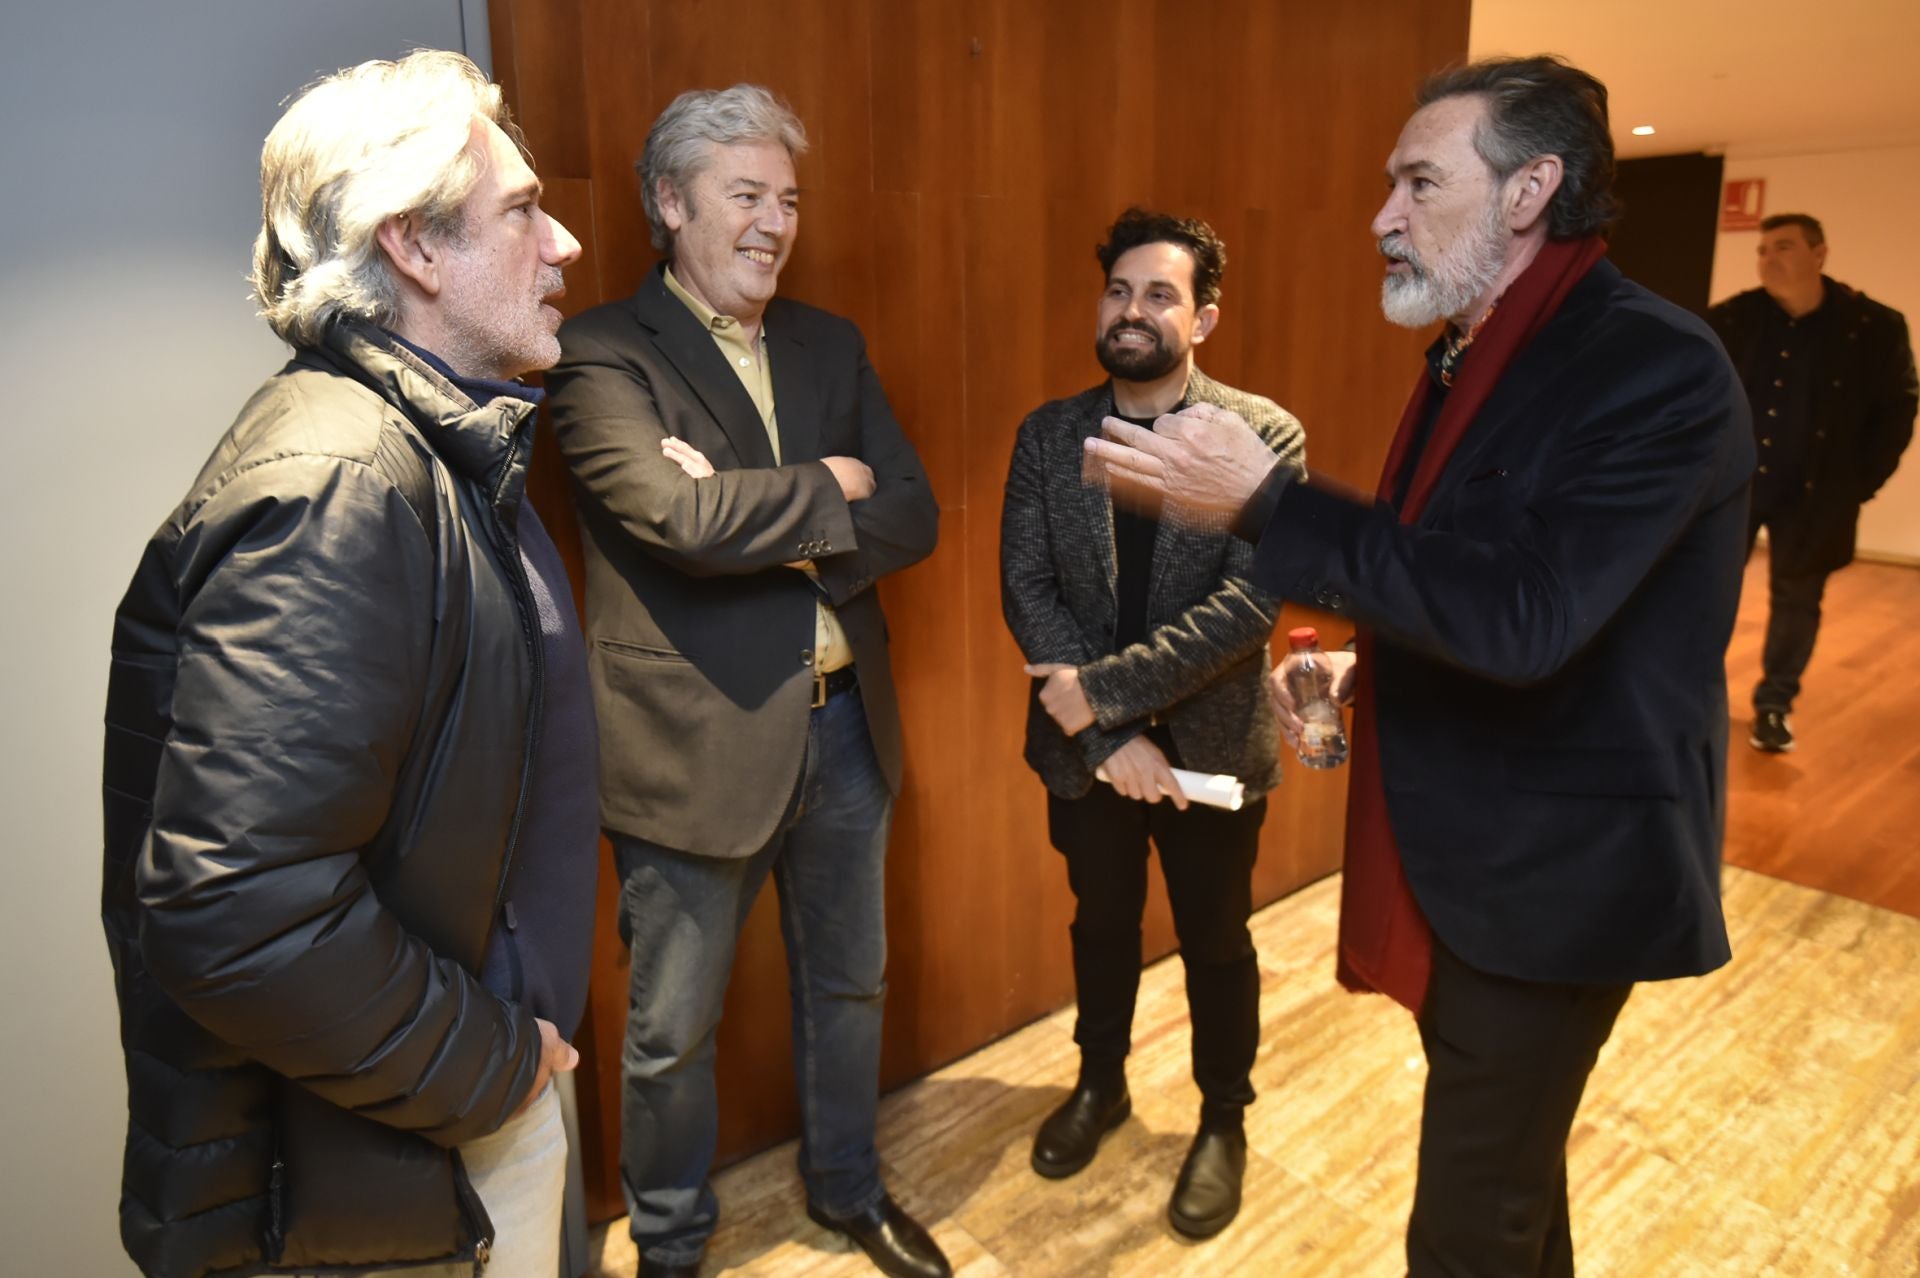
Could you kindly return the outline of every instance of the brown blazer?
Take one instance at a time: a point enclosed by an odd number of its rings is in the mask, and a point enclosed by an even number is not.
[[[893,416],[855,324],[815,308],[776,297],[764,316],[784,464],[776,466],[759,413],[706,330],[665,285],[658,267],[634,296],[589,310],[562,326],[562,360],[547,376],[552,423],[573,476],[583,532],[590,667],[601,734],[601,818],[607,829],[695,854],[726,858],[749,856],[770,839],[797,783],[809,726],[816,597],[834,606],[852,650],[879,766],[897,793],[902,773],[899,719],[876,580],[932,553],[939,511],[919,459]],[[850,505],[820,457],[857,456],[875,471],[876,494]],[[696,482],[660,452],[660,440],[672,433],[705,454],[718,473]],[[816,563],[820,583],[783,564],[804,558]]]

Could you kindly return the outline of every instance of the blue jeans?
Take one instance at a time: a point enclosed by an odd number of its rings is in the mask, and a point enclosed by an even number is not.
[[[622,880],[621,931],[632,948],[629,1010],[623,1058],[622,1169],[630,1232],[645,1259],[659,1265],[696,1263],[717,1224],[718,1204],[707,1177],[716,1146],[715,1037],[741,927],[770,871],[776,881],[790,977],[794,1065],[803,1125],[800,1166],[810,1204],[831,1218],[847,1218],[865,1211],[883,1198],[875,1139],[885,966],[884,863],[893,799],[873,752],[858,688],[834,696],[814,712],[795,799],[770,843],[748,858],[705,858],[619,834],[611,835]]]

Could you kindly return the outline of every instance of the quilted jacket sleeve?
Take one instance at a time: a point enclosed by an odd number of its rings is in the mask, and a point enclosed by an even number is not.
[[[380,829],[416,723],[432,625],[433,547],[405,499],[371,469],[337,458],[295,455],[264,462],[238,475],[184,520],[175,563],[181,612],[171,725],[157,774],[151,834],[136,867],[141,952],[155,980],[180,1007],[217,1036],[335,1104],[450,1146],[494,1130],[522,1100],[535,1074],[540,1042],[531,1015],[498,1000],[461,967],[406,931],[372,892],[361,851]]]

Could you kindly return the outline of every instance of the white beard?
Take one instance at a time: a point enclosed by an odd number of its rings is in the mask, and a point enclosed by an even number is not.
[[[1388,237],[1379,243],[1382,256],[1408,263],[1409,273],[1383,277],[1380,300],[1385,317],[1393,324],[1418,329],[1462,313],[1497,279],[1506,262],[1508,237],[1495,199],[1489,199],[1482,214],[1459,239],[1444,249],[1431,263],[1423,262],[1405,240]]]

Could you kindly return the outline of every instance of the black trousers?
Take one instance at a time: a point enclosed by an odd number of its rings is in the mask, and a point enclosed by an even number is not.
[[[1518,980],[1476,971],[1435,941],[1433,973],[1419,1026],[1428,1066],[1415,1198],[1407,1239],[1409,1278],[1569,1278],[1574,1270],[1566,1191],[1565,1146],[1590,1071],[1631,990],[1631,985],[1562,985]]]
[[[1755,688],[1752,701],[1756,711],[1790,711],[1801,687],[1801,679],[1813,652],[1822,615],[1821,604],[1830,572],[1797,568],[1794,541],[1813,534],[1802,526],[1809,521],[1805,514],[1791,513],[1771,517],[1757,514],[1750,519],[1749,554],[1761,525],[1769,529],[1769,613],[1762,654],[1762,678]]]
[[[1264,797],[1234,813],[1195,804],[1182,813],[1166,800],[1151,805],[1122,797],[1105,784],[1096,784],[1088,795],[1072,801],[1049,795],[1049,827],[1052,844],[1064,855],[1077,906],[1071,934],[1078,1004],[1075,1037],[1087,1066],[1119,1068],[1130,1049],[1130,1034],[1142,962],[1141,924],[1146,898],[1149,841],[1158,849],[1184,966],[1191,1021],[1193,1076],[1208,1106],[1243,1107],[1254,1099],[1250,1078],[1259,1038],[1259,970],[1248,924],[1252,903],[1251,877],[1266,807]]]

